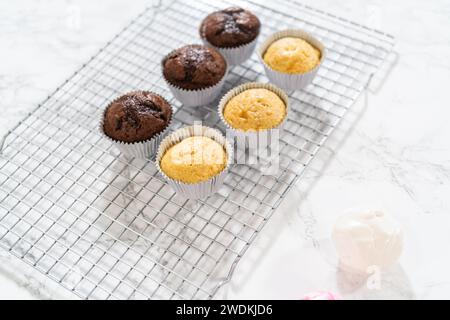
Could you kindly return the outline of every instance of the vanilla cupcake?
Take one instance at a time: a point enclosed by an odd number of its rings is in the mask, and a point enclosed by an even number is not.
[[[244,91],[231,98],[224,107],[223,112],[223,117],[229,126],[237,130],[248,131],[257,131],[271,129],[276,127],[283,121],[286,116],[286,106],[282,99],[277,94],[270,90],[265,88],[252,88]]]
[[[162,60],[162,72],[165,80],[174,97],[186,106],[200,106],[211,103],[219,96],[227,73],[227,63],[223,56],[215,49],[202,45],[186,45],[171,52]]]
[[[170,147],[164,154],[161,159],[160,166],[162,170],[169,178],[191,184],[199,183],[207,180],[222,172],[226,166],[226,152],[223,146],[209,137],[201,136],[191,136],[184,139]]]
[[[298,30],[285,30],[273,34],[261,47],[259,51],[260,58],[265,68],[265,71],[270,81],[287,90],[294,90],[301,89],[311,83],[325,57],[325,48],[319,41],[304,31]]]
[[[287,95],[280,89],[275,86],[269,84],[255,83],[247,83],[233,89],[222,98],[219,107],[219,116],[227,128],[227,134],[232,136],[238,146],[245,143],[245,148],[251,149],[264,148],[269,146],[276,130],[278,135],[287,117],[289,104]]]
[[[253,52],[260,32],[261,24],[259,18],[248,10],[238,7],[232,7],[217,11],[208,15],[202,22],[199,31],[202,39],[204,43],[217,49],[225,58],[230,65],[238,65],[250,58]]]
[[[163,140],[158,151],[156,162],[157,168],[176,192],[190,199],[201,199],[217,191],[222,184],[229,166],[232,161],[232,155],[233,151],[230,145],[219,131],[206,127],[196,125],[182,128],[176,131]]]

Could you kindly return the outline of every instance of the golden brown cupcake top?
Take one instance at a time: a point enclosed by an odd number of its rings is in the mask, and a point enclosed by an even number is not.
[[[275,41],[270,45],[264,54],[263,59],[267,65],[276,71],[291,74],[298,74],[305,73],[315,68],[320,62],[322,52],[303,39],[295,37],[286,37]]]
[[[239,7],[231,7],[219,11],[213,12],[204,19],[200,27],[200,36],[214,46],[221,48],[230,48],[235,47],[249,43],[255,39],[259,34],[261,25],[259,19],[251,12]]]

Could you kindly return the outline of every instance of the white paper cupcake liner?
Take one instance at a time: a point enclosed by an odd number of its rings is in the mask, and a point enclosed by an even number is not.
[[[226,70],[221,80],[216,84],[207,88],[190,90],[181,88],[177,86],[170,83],[164,76],[163,67],[163,63],[161,63],[161,72],[166,83],[174,97],[184,105],[182,106],[190,107],[201,106],[206,105],[214,101],[220,94],[226,79],[228,72],[228,61],[227,63]],[[167,56],[171,55],[175,50],[170,53]]]
[[[250,58],[253,53],[255,49],[258,37],[257,36],[254,40],[246,44],[241,45],[236,47],[227,48],[223,48],[212,45],[214,44],[209,43],[207,39],[202,38],[203,43],[208,46],[212,47],[218,51],[223,55],[227,62],[231,66],[238,65],[243,63]]]
[[[326,48],[321,42],[305,31],[296,29],[289,29],[280,31],[273,34],[261,45],[258,51],[258,55],[264,67],[267,76],[271,82],[286,90],[297,90],[302,89],[312,82],[326,56]],[[305,73],[299,74],[293,74],[283,73],[275,70],[266,64],[263,57],[269,46],[275,41],[287,37],[294,37],[303,39],[321,51],[321,56],[319,64],[311,70]]]
[[[155,164],[158,170],[175,192],[189,199],[202,199],[216,192],[221,187],[228,172],[228,170],[233,160],[233,149],[230,143],[226,139],[218,130],[199,125],[191,125],[177,130],[165,138],[161,143],[158,150],[155,162]],[[178,143],[184,139],[193,136],[202,136],[209,137],[223,146],[227,154],[227,162],[226,166],[222,172],[206,181],[194,184],[190,184],[175,180],[167,176],[160,167],[160,161],[167,150],[172,146]]]
[[[253,82],[255,83],[246,83],[232,89],[221,98],[218,108],[218,113],[221,120],[227,129],[227,137],[235,143],[239,149],[254,151],[267,148],[273,143],[273,139],[279,138],[282,132],[285,123],[289,113],[289,99],[286,93],[281,89],[271,84],[259,83]],[[225,119],[223,115],[223,111],[226,105],[232,98],[249,89],[255,89],[258,88],[268,89],[278,95],[283,101],[286,107],[286,116],[278,126],[267,130],[251,131],[244,131],[231,127]]]
[[[140,142],[124,142],[116,140],[108,136],[104,131],[104,120],[106,111],[108,107],[118,99],[118,98],[110,103],[105,109],[100,120],[99,129],[100,132],[103,136],[105,138],[115,145],[124,156],[145,159],[152,159],[157,153],[158,147],[161,142],[168,132],[172,122],[173,116],[173,108],[172,110],[172,114],[165,129],[148,140]],[[128,94],[133,92],[129,92]]]

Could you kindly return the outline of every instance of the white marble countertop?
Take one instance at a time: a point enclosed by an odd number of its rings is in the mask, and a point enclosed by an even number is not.
[[[450,81],[450,6],[447,0],[436,0],[431,3],[418,0],[389,2],[380,0],[358,1],[307,0],[309,4],[388,32],[396,37],[399,60],[383,87],[377,94],[368,93],[367,100],[361,99],[348,119],[337,133],[303,180],[278,210],[240,263],[230,284],[222,292],[228,298],[280,298],[295,299],[310,291],[331,290],[346,298],[389,298],[450,299],[450,254],[448,247],[450,240],[450,127],[448,123],[450,94],[448,88]],[[99,1],[77,0],[68,1],[40,0],[0,1],[0,113],[0,136],[5,133],[89,57],[130,19],[142,10],[149,1],[103,0]],[[375,289],[346,287],[337,271],[335,254],[330,239],[331,228],[336,218],[346,210],[355,207],[370,209],[381,208],[399,220],[404,229],[405,247],[399,264],[382,275],[380,288]],[[13,260],[8,253],[0,250],[0,299],[58,298],[61,289],[28,267],[25,273],[16,271]]]

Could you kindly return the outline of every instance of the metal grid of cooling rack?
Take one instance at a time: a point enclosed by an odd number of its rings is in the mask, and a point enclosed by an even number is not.
[[[164,182],[151,163],[123,158],[97,131],[98,120],[102,109],[116,96],[133,89],[150,89],[168,98],[177,109],[173,129],[200,119],[208,125],[221,128],[214,104],[200,108],[183,108],[174,100],[165,86],[159,71],[160,59],[169,51],[186,43],[198,43],[197,26],[206,14],[217,9],[218,2],[194,1],[175,1],[158,9],[149,8],[134,20],[4,138],[0,158],[0,246],[84,299],[212,298],[222,284],[229,280],[238,261],[345,114],[391,51],[394,40],[390,36],[293,1],[274,4],[268,1],[220,2],[221,7],[236,4],[250,8],[263,22],[262,39],[270,33],[288,27],[303,28],[321,39],[328,49],[328,55],[313,84],[304,90],[290,93],[292,107],[280,145],[280,172],[271,176],[264,176],[256,166],[234,165],[222,189],[216,194],[202,201],[190,201],[177,196]],[[247,81],[267,81],[255,55],[251,60],[230,70],[224,91]]]

